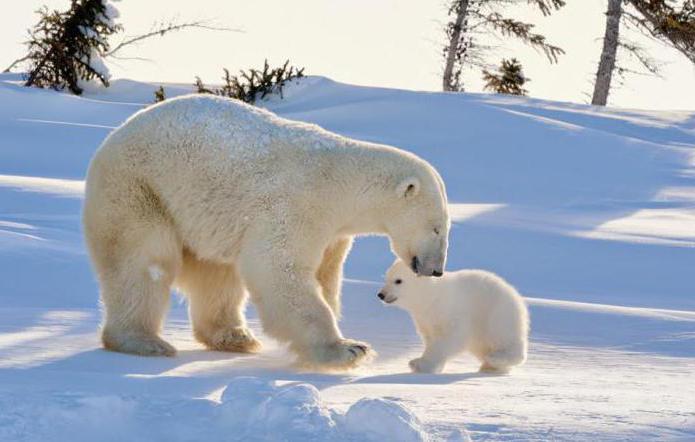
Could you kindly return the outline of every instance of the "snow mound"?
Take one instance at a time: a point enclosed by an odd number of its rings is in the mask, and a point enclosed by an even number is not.
[[[356,440],[371,441],[394,440],[405,442],[414,442],[431,440],[414,414],[403,406],[395,402],[383,399],[361,399],[350,407],[345,415],[326,407],[323,403],[318,389],[310,384],[296,383],[280,386],[274,381],[267,381],[252,377],[237,377],[227,386],[222,395],[221,420],[226,425],[230,425],[245,440]]]
[[[400,404],[389,400],[376,398],[374,399],[362,399],[350,407],[344,419],[345,425],[348,431],[359,434],[363,440],[370,441],[397,440],[403,442],[417,442],[425,440],[421,424],[417,418]]]
[[[352,405],[345,415],[325,406],[318,390],[310,384],[294,383],[279,386],[276,381],[249,377],[236,377],[226,386],[220,402],[206,399],[172,398],[154,398],[150,396],[94,395],[57,392],[47,395],[28,395],[22,398],[0,395],[0,409],[12,411],[0,417],[0,440],[85,441],[147,441],[151,440],[262,441],[274,440],[293,441],[368,441],[397,440],[402,442],[434,440],[422,427],[416,416],[406,408],[394,402],[382,399],[363,399]],[[157,424],[152,426],[152,419],[156,419]]]

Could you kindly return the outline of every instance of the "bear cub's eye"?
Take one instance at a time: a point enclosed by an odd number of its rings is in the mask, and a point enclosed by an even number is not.
[[[434,228],[433,230],[435,234],[435,235],[439,235],[440,231],[438,228]]]
[[[397,279],[394,281],[396,285],[398,285],[402,283],[402,280],[401,279]]]

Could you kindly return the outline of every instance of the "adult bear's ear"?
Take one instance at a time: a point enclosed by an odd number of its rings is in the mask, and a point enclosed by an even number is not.
[[[399,197],[403,197],[408,198],[416,196],[419,192],[420,188],[420,182],[418,178],[414,177],[410,177],[402,181],[398,186],[397,190]]]

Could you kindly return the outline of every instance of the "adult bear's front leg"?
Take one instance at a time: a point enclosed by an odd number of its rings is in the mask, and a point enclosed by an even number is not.
[[[336,319],[340,319],[341,311],[341,288],[343,276],[343,265],[347,255],[349,252],[353,241],[352,237],[341,237],[329,245],[324,251],[321,263],[316,274],[317,279],[322,288],[323,297],[332,310]]]
[[[368,344],[344,338],[338,328],[335,316],[321,294],[321,288],[315,276],[316,272],[315,266],[304,264],[298,259],[293,261],[276,256],[271,250],[260,251],[256,249],[241,253],[239,261],[240,271],[259,313],[265,332],[278,340],[289,343],[292,350],[297,353],[301,365],[317,369],[344,369],[354,367],[373,353]]]

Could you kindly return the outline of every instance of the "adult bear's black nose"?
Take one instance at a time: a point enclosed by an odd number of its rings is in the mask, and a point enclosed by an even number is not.
[[[439,277],[443,276],[443,273],[440,271],[433,271],[432,275],[435,277]]]
[[[385,294],[380,292],[379,292],[377,296],[378,296],[379,299],[384,300],[385,296]]]

